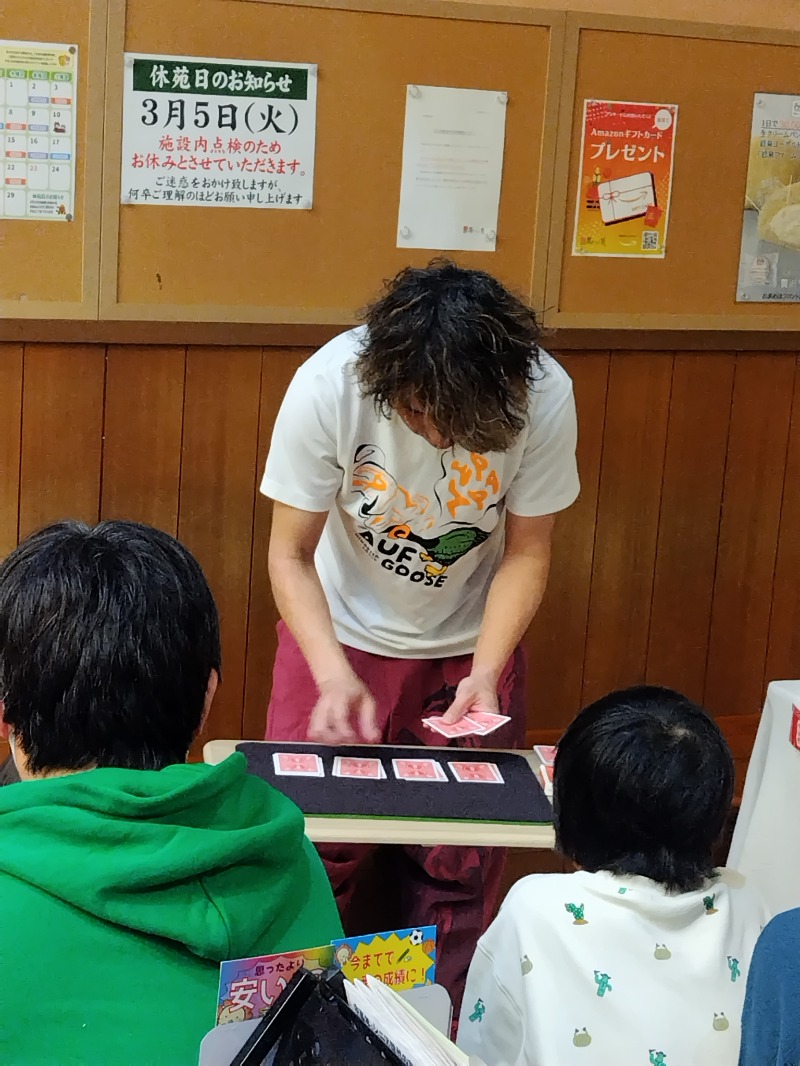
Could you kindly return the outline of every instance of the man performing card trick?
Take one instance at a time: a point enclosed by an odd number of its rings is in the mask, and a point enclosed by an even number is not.
[[[274,596],[282,618],[267,725],[270,740],[314,740],[333,745],[361,742],[442,746],[451,726],[470,714],[508,714],[506,724],[457,733],[461,746],[520,747],[525,729],[525,665],[520,643],[546,588],[554,516],[577,498],[576,417],[571,381],[565,371],[539,348],[540,331],[533,311],[488,274],[437,260],[426,269],[404,269],[365,314],[363,326],[332,339],[299,369],[286,394],[277,419],[261,491],[276,502],[268,561]],[[437,978],[450,992],[457,1010],[473,947],[494,913],[505,854],[500,848],[407,847],[404,911],[399,926],[438,925]],[[347,910],[366,845],[320,845],[347,930]],[[441,730],[421,721],[444,715]]]

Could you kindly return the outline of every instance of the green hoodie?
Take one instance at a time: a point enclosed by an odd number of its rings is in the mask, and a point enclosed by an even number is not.
[[[172,765],[159,772],[104,768],[0,788],[0,1062],[5,1066],[85,1066],[195,1066],[204,1034],[214,1026],[220,961],[319,945],[341,935],[341,926],[324,867],[304,833],[303,815],[289,799],[246,771],[245,757],[236,753],[220,765]]]

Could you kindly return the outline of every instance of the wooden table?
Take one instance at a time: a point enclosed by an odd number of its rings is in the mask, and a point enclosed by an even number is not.
[[[552,850],[554,846],[553,824],[514,824],[426,819],[366,818],[351,815],[333,816],[310,815],[305,821],[307,835],[312,841],[321,843],[334,842],[392,844],[499,846],[522,848]],[[214,740],[205,744],[203,751],[205,763],[218,764],[234,752],[241,740]],[[540,763],[533,751],[514,751],[527,759],[538,779]],[[499,754],[500,750],[480,749],[488,756]],[[433,751],[441,750],[453,753],[453,748],[429,748]]]

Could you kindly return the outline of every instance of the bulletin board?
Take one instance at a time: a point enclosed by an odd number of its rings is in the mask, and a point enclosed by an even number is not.
[[[2,39],[78,45],[76,184],[74,222],[0,217],[0,318],[80,319],[98,317],[100,206],[103,140],[103,105],[106,29],[106,0],[72,0],[68,3],[54,3],[50,0],[9,0],[1,5],[0,34]]]
[[[800,327],[800,304],[735,303],[754,92],[800,93],[800,34],[586,15],[567,16],[564,75],[555,178],[547,287],[548,324],[564,328],[796,330]],[[580,166],[580,149],[584,99],[671,103],[679,105],[668,238],[665,259],[616,259],[572,254],[573,225]]]
[[[409,83],[485,89],[508,92],[504,165],[496,251],[453,254],[464,265],[487,269],[539,304],[543,301],[547,238],[547,220],[551,182],[560,65],[557,60],[563,41],[564,15],[433,0],[418,5],[376,2],[312,6],[236,0],[186,0],[165,5],[161,0],[110,0],[101,293],[101,318],[134,320],[344,323],[375,293],[382,280],[408,264],[425,265],[435,251],[396,249],[397,224],[406,94]],[[124,52],[313,63],[319,66],[314,202],[312,211],[120,204],[121,120]]]

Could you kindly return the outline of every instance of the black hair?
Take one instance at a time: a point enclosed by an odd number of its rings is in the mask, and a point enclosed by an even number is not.
[[[699,706],[672,689],[643,685],[610,693],[584,709],[569,726],[559,744],[554,769],[554,822],[558,849],[587,871],[607,870],[616,874],[646,876],[676,893],[699,888],[713,873],[712,851],[730,807],[734,782],[734,766],[729,747],[714,720]]]
[[[361,314],[367,326],[365,342],[355,365],[362,394],[373,398],[379,410],[388,415],[394,407],[413,403],[422,406],[445,439],[476,452],[506,452],[527,423],[529,385],[543,372],[539,343],[542,334],[533,309],[484,271],[462,268],[447,260],[436,259],[425,268],[406,268],[385,286],[384,294]]]
[[[219,623],[215,602],[199,564],[185,547],[167,533],[132,521],[105,521],[93,527],[67,520],[45,528],[27,538],[0,564],[0,696],[5,704],[5,719],[24,751],[31,773],[84,769],[92,766],[156,769],[185,760],[190,745],[201,725],[210,671],[220,669]]]

